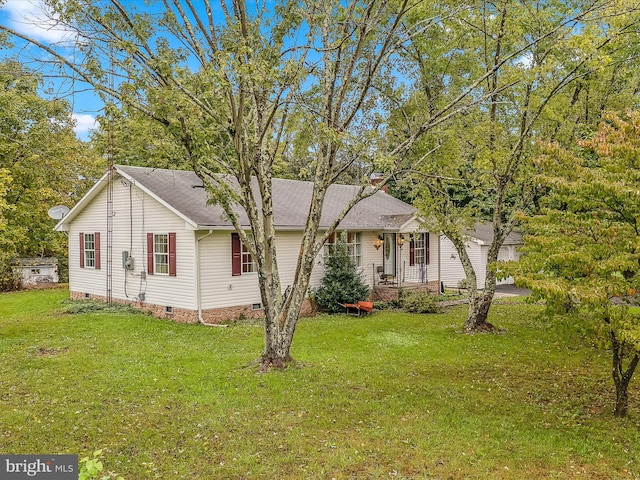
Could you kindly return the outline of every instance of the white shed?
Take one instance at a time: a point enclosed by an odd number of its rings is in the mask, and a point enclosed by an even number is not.
[[[21,282],[23,286],[34,286],[44,284],[59,283],[58,266],[58,262],[57,258],[49,257],[37,257],[35,258],[20,258],[16,259],[16,264],[15,268],[19,271]]]

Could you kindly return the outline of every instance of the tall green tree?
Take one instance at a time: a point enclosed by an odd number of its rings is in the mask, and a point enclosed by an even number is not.
[[[8,264],[17,256],[66,256],[67,248],[65,235],[53,231],[54,221],[46,214],[50,207],[61,204],[71,207],[91,184],[95,168],[90,152],[86,145],[76,139],[73,129],[74,125],[69,104],[61,100],[43,98],[39,91],[41,79],[18,62],[7,60],[0,63],[0,175],[2,179],[0,191],[0,246],[5,267],[4,271],[9,272]]]
[[[136,110],[125,107],[121,109],[111,108],[112,113],[111,117],[104,115],[97,116],[99,126],[91,135],[91,144],[97,155],[106,158],[111,154],[118,164],[180,170],[189,169],[190,165],[185,158],[183,148],[177,139],[166,131],[161,125]]]
[[[629,304],[637,304],[640,281],[640,113],[634,112],[623,118],[611,113],[592,139],[580,143],[581,149],[576,155],[556,144],[548,144],[538,162],[541,173],[536,179],[551,189],[552,194],[545,200],[540,214],[525,218],[525,251],[518,264],[513,266],[518,282],[546,299],[550,313],[566,315],[577,322],[592,324],[612,353],[612,374],[616,390],[615,415],[624,417],[628,408],[628,387],[640,358],[640,315],[637,307],[630,308]]]
[[[140,6],[135,3],[45,0],[58,15],[58,22],[77,34],[77,55],[71,56],[60,46],[42,44],[4,26],[0,29],[44,49],[63,71],[83,80],[128,110],[135,110],[157,124],[181,146],[185,160],[205,182],[212,201],[222,206],[256,262],[265,318],[264,327],[265,347],[259,361],[262,369],[282,365],[291,360],[290,349],[315,258],[335,228],[355,204],[375,191],[366,187],[366,174],[359,178],[362,187],[325,231],[319,229],[320,215],[329,186],[349,172],[387,171],[391,176],[401,170],[407,152],[421,136],[474,101],[469,93],[448,99],[442,108],[423,118],[416,131],[387,151],[378,148],[389,108],[402,93],[402,77],[397,70],[398,50],[415,36],[438,25],[437,17],[456,14],[448,5],[406,1],[279,0],[274,4],[251,4],[243,0],[197,3],[190,0],[165,0]],[[272,178],[288,160],[304,152],[306,175],[315,183],[293,281],[287,290],[283,290],[278,267],[272,197]],[[430,9],[426,19],[407,29],[406,18],[420,3]],[[247,212],[252,235],[248,235],[235,212],[238,204]],[[252,178],[260,193],[251,188]]]
[[[440,29],[434,29],[407,48],[405,56],[419,87],[409,102],[395,113],[395,134],[402,138],[415,129],[413,122],[425,112],[437,110],[450,99],[468,90],[469,79],[480,79],[473,94],[481,98],[476,107],[423,138],[415,150],[416,157],[431,153],[411,179],[417,194],[415,202],[423,214],[452,241],[457,250],[468,281],[469,308],[465,328],[467,332],[493,330],[486,320],[495,291],[498,254],[505,239],[514,228],[516,212],[533,208],[543,192],[531,181],[535,137],[548,134],[567,143],[594,125],[603,109],[619,99],[618,92],[634,92],[637,79],[627,46],[631,38],[637,39],[638,7],[626,2],[590,1],[546,1],[532,2],[501,0],[474,2],[457,16],[442,20]],[[467,252],[465,231],[471,229],[477,220],[493,221],[493,239],[488,250],[486,281],[482,292],[477,290],[477,276]],[[439,45],[438,55],[433,55],[433,44]],[[594,100],[599,101],[598,109],[593,107]]]

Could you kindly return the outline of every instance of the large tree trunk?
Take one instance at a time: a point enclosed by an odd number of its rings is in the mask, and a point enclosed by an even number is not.
[[[640,358],[638,354],[634,354],[626,371],[623,365],[625,355],[625,351],[628,347],[621,341],[617,337],[613,331],[611,331],[612,361],[612,374],[616,390],[616,398],[614,415],[618,417],[622,417],[626,416],[628,408],[628,386],[635,370],[638,364]]]
[[[487,253],[487,264],[484,288],[481,293],[475,292],[474,296],[469,298],[469,312],[468,317],[465,323],[465,333],[484,332],[492,332],[496,329],[492,324],[487,321],[490,308],[495,294],[497,281],[496,277],[496,273],[499,251],[504,241],[511,229],[511,225],[503,225],[499,223],[499,215],[494,216],[494,236]],[[466,266],[464,271],[467,272],[467,278],[469,278],[469,273]],[[477,285],[474,274],[474,284]]]
[[[488,271],[484,290],[479,292],[477,286],[477,276],[470,258],[467,252],[465,243],[461,237],[449,232],[448,236],[452,241],[457,251],[466,276],[469,309],[467,319],[464,326],[465,333],[484,332],[490,332],[494,330],[494,326],[487,321],[489,311],[495,291],[495,275]],[[492,275],[492,281],[488,278]]]
[[[495,284],[490,292],[485,285],[485,288],[483,292],[475,295],[474,301],[470,302],[468,316],[464,326],[465,333],[484,332],[491,332],[495,330],[495,327],[487,321],[488,315],[492,302],[495,289]]]
[[[264,326],[265,328],[265,344],[263,353],[258,360],[260,371],[265,372],[271,367],[278,369],[284,368],[293,361],[290,351],[295,331],[305,297],[305,293],[309,282],[310,272],[301,280],[301,284],[298,288],[288,289],[284,296],[284,302],[276,316],[265,316]]]
[[[483,332],[491,332],[495,330],[495,327],[487,321],[489,312],[495,293],[496,288],[495,265],[495,261],[491,262],[491,258],[488,258],[484,289],[481,292],[477,292],[475,296],[469,303],[469,313],[464,328],[466,333]]]
[[[292,343],[293,335],[287,335],[278,328],[273,328],[271,322],[265,321],[265,345],[264,352],[258,360],[260,371],[265,372],[271,367],[278,369],[282,369],[293,360],[290,354],[290,350]]]
[[[260,262],[265,266],[260,268],[261,275],[276,280],[272,282],[259,282],[265,309],[265,348],[259,360],[261,371],[267,371],[269,367],[282,368],[293,360],[290,351],[295,331],[310,282],[310,278],[318,252],[324,243],[325,238],[318,239],[318,232],[322,209],[328,186],[327,182],[322,181],[328,174],[329,161],[323,163],[318,168],[313,192],[294,277],[292,282],[283,294],[280,293],[279,273],[276,260],[275,238],[276,233],[272,222],[270,229],[263,242],[271,241],[272,249],[267,251],[267,258],[271,258],[271,262]],[[329,234],[346,214],[348,207],[336,219],[333,226],[324,232],[324,236]]]

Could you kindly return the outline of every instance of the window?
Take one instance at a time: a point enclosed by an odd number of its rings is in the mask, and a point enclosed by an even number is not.
[[[172,232],[170,233],[147,233],[147,274],[152,275],[156,274],[163,275],[176,276],[176,234]]]
[[[424,234],[420,233],[414,236],[415,245],[414,250],[415,259],[415,263],[421,265],[425,263],[425,241]]]
[[[331,254],[333,247],[336,243],[336,239],[341,239],[346,242],[347,250],[352,260],[357,267],[362,266],[362,232],[343,232],[339,233],[335,233],[331,235],[325,244],[324,249],[325,258]]]
[[[256,271],[254,261],[250,253],[245,244],[242,244],[242,272],[247,273]]]
[[[237,276],[243,273],[250,273],[256,271],[256,266],[253,258],[246,245],[242,243],[238,234],[236,233],[232,233],[232,275]]]
[[[410,265],[422,265],[429,264],[430,260],[429,255],[429,233],[414,233],[410,242]]]
[[[154,272],[157,274],[169,274],[169,269],[168,235],[166,234],[154,234]]]
[[[95,268],[95,234],[85,234],[84,243],[84,247],[85,267],[90,268]]]
[[[99,231],[94,233],[79,233],[80,267],[83,268],[89,268],[100,269],[100,235]]]
[[[362,262],[361,257],[361,239],[362,235],[361,232],[347,232],[347,249],[350,255],[356,266],[361,266]]]

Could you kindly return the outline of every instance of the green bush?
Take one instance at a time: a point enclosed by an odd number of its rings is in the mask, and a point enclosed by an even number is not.
[[[369,295],[369,288],[364,282],[349,254],[344,238],[340,238],[333,246],[325,264],[325,273],[320,286],[314,294],[318,305],[323,311],[334,313],[345,312],[341,304],[352,303],[368,299]]]
[[[432,313],[440,313],[441,310],[438,304],[439,299],[437,295],[433,295],[426,292],[415,292],[404,295],[401,300],[401,305],[404,310],[410,313],[417,313],[421,314]]]
[[[391,300],[389,301],[375,301],[373,306],[375,311],[376,310],[390,310],[394,309],[401,308],[401,303],[396,300]]]
[[[19,290],[22,286],[20,275],[18,270],[13,268],[12,260],[10,256],[0,252],[0,292],[3,292]]]
[[[80,314],[100,312],[103,313],[124,313],[139,314],[144,312],[130,306],[117,303],[109,303],[100,301],[88,300],[66,300],[61,303],[65,306],[62,311],[69,314]]]

